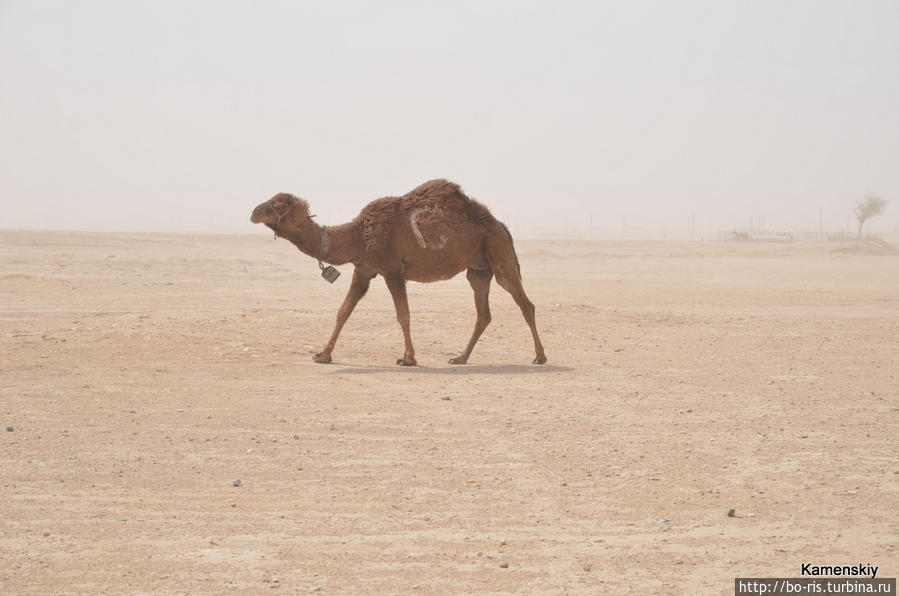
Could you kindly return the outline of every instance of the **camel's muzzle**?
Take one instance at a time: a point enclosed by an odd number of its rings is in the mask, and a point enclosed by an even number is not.
[[[265,204],[256,207],[253,211],[250,219],[252,223],[261,223],[263,215]]]

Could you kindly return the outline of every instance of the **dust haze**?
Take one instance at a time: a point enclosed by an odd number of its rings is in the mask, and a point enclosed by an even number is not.
[[[17,594],[182,593],[464,594],[733,594],[735,577],[798,577],[802,564],[878,566],[878,577],[895,577],[899,343],[899,76],[899,8],[895,2],[557,2],[553,3],[25,2],[0,1],[0,343],[0,592]],[[401,195],[435,177],[453,180],[507,224],[513,238],[483,213],[451,233],[466,203],[423,205],[366,232],[396,267],[356,262],[362,232],[317,227],[349,221],[373,198]],[[501,237],[505,260],[492,262],[475,240],[484,221]],[[464,247],[451,280],[405,284],[406,279],[443,279],[451,241]],[[321,278],[328,252],[343,274],[329,284]],[[515,296],[517,268],[534,308]]]
[[[612,238],[709,238],[720,230],[763,225],[774,229],[839,231],[852,227],[851,207],[868,192],[899,198],[899,115],[897,8],[894,2],[620,3],[566,2],[554,5],[501,2],[425,6],[415,2],[353,3],[330,6],[296,3],[195,2],[191,3],[41,2],[0,3],[0,61],[5,89],[0,96],[0,193],[5,207],[0,228],[253,233],[245,209],[283,190],[307,198],[326,224],[345,222],[374,197],[403,194],[428,178],[449,178],[486,204],[519,235]],[[899,228],[899,208],[871,222],[870,232],[895,234]]]

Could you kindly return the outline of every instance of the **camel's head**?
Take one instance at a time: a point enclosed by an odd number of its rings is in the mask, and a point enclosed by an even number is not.
[[[251,215],[251,223],[262,223],[273,229],[286,222],[299,222],[304,218],[308,217],[308,204],[302,199],[287,193],[279,193],[267,201],[263,202],[254,209]]]

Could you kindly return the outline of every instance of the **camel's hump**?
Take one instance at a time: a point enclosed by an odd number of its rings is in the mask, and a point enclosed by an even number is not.
[[[435,179],[426,182],[406,193],[405,197],[417,197],[438,196],[450,194],[466,196],[459,185],[445,179]]]
[[[434,179],[420,185],[400,198],[398,207],[408,212],[431,208],[452,210],[466,215],[472,221],[480,225],[488,226],[496,221],[485,206],[465,194],[459,185],[445,179]]]
[[[464,193],[459,185],[444,179],[435,179],[424,183],[403,195],[383,197],[372,201],[364,207],[356,219],[373,224],[377,222],[390,220],[400,211],[409,211],[424,206],[430,206],[462,210],[467,209],[467,205],[473,201]]]

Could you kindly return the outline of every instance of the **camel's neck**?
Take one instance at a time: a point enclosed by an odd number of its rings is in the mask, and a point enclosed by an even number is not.
[[[288,240],[304,253],[329,264],[340,265],[358,260],[359,254],[359,236],[356,222],[351,222],[336,226],[320,226],[309,217],[299,224],[291,222],[279,227],[278,235]]]

